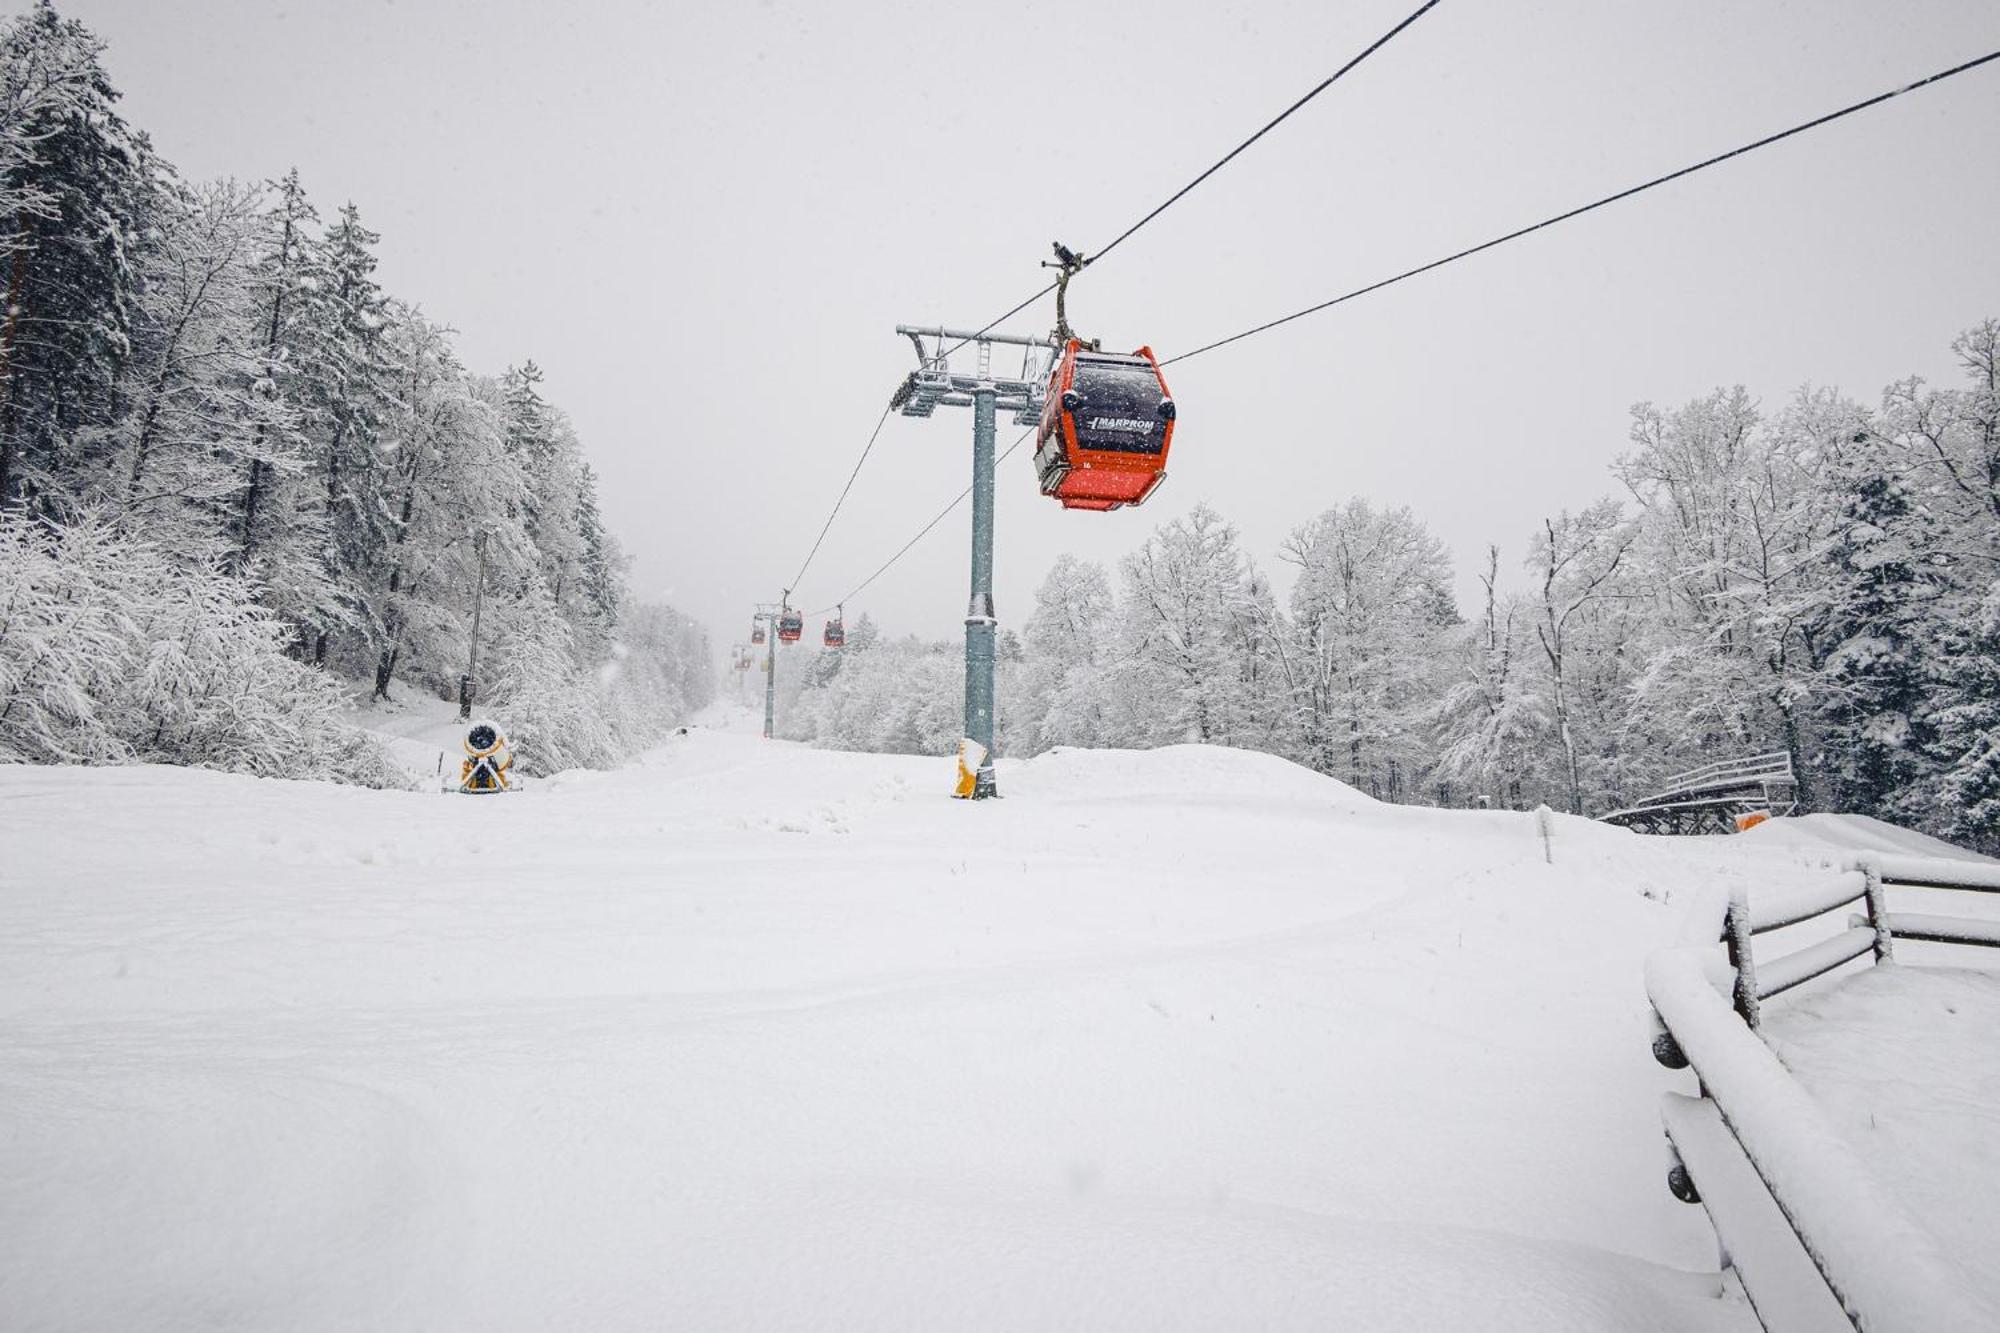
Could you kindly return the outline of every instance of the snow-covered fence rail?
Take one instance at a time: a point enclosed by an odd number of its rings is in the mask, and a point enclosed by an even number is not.
[[[1799,894],[1752,903],[1747,896],[1730,900],[1723,912],[1718,933],[1735,976],[1731,989],[1735,1010],[1753,1030],[1760,1025],[1759,1003],[1868,953],[1876,963],[1892,959],[1895,939],[2000,947],[2000,920],[1889,911],[1889,889],[1959,890],[2000,894],[2000,865],[1914,857],[1886,857],[1870,854],[1858,858],[1850,868]],[[1757,936],[1804,923],[1858,903],[1864,910],[1848,917],[1845,931],[1785,956],[1758,960],[1752,943]]]
[[[1702,1097],[1667,1094],[1662,1117],[1678,1159],[1669,1180],[1678,1196],[1704,1205],[1763,1325],[1774,1333],[1849,1325],[1870,1333],[2000,1328],[2000,1312],[1991,1311],[1894,1195],[1879,1185],[1865,1163],[1711,982],[1707,947],[1683,946],[1655,953],[1645,969],[1648,995],[1683,1059],[1701,1078]]]
[[[1964,863],[1931,858],[1868,855],[1859,859],[1856,870],[1870,882],[1877,896],[1885,896],[1888,888],[1965,891],[2000,894],[2000,864]],[[2000,947],[2000,920],[1885,911],[1879,929],[1886,940],[1894,937],[1931,942]]]
[[[1743,893],[1710,908],[1687,945],[1661,951],[1648,960],[1645,983],[1655,1011],[1654,1055],[1670,1069],[1692,1068],[1700,1079],[1700,1097],[1667,1094],[1661,1113],[1674,1158],[1667,1183],[1678,1198],[1703,1205],[1766,1330],[1851,1327],[1868,1331],[2000,1328],[2000,1316],[1937,1251],[1929,1235],[1877,1184],[1860,1154],[1839,1135],[1758,1035],[1761,1002],[1861,957],[1890,961],[1895,938],[2000,946],[2000,921],[1889,911],[1890,888],[2000,893],[2000,866],[1917,858],[1867,856],[1804,893],[1754,904]],[[1755,956],[1755,937],[1824,917],[1860,902],[1864,906],[1832,937],[1761,963]],[[1711,940],[1723,943],[1729,968],[1722,971]]]

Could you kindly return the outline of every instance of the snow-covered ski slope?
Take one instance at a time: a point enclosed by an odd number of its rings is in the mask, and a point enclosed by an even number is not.
[[[433,790],[457,783],[459,766],[464,754],[462,743],[467,728],[455,701],[442,701],[421,690],[398,683],[393,692],[394,702],[386,703],[369,699],[362,690],[357,690],[358,701],[348,714],[347,722],[373,732],[392,758],[424,789]]]
[[[944,799],[949,761],[823,753],[755,739],[742,717],[682,737],[625,772],[564,775],[497,799],[368,791],[158,768],[0,770],[0,1328],[17,1329],[1305,1328],[1754,1329],[1741,1298],[1719,1294],[1706,1219],[1666,1192],[1656,1097],[1677,1082],[1649,1057],[1641,960],[1675,935],[1697,882],[1783,887],[1839,853],[1776,839],[1655,840],[1565,817],[1548,865],[1528,815],[1393,808],[1268,756],[1190,747],[1151,752],[1062,752],[1000,767],[1004,801],[974,806]]]

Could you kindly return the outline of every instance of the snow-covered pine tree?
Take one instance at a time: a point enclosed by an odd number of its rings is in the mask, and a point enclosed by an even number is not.
[[[541,394],[542,370],[530,358],[520,366],[507,368],[500,380],[504,406],[504,441],[507,452],[519,460],[524,475],[530,475],[545,465],[555,452],[549,409]],[[532,537],[539,526],[539,515],[531,511],[524,516],[524,526]]]
[[[579,547],[577,602],[579,614],[595,624],[603,634],[618,621],[620,603],[624,600],[624,559],[615,536],[605,526],[599,505],[597,475],[579,455],[577,504],[574,523]]]
[[[1940,673],[1949,683],[1948,701],[1930,717],[1937,733],[1936,748],[1946,759],[1932,816],[1946,833],[1989,852],[2000,852],[2000,579],[1993,580],[1970,622],[1945,638]]]
[[[588,651],[602,648],[605,623],[587,591],[586,543],[581,524],[584,505],[585,468],[580,441],[569,418],[557,408],[549,409],[551,452],[525,471],[524,478],[536,525],[531,536],[540,555],[542,575],[556,598],[558,606]]]
[[[504,444],[524,480],[519,519],[538,556],[538,572],[586,650],[601,648],[610,623],[606,602],[615,602],[618,559],[614,543],[608,543],[597,511],[593,477],[588,473],[574,429],[565,414],[544,399],[541,389],[544,374],[532,359],[502,376]]]
[[[384,347],[398,377],[395,411],[380,426],[380,453],[387,471],[385,497],[392,517],[371,583],[376,587],[383,637],[375,665],[375,696],[386,699],[395,672],[413,667],[431,688],[449,696],[452,681],[467,663],[472,586],[477,577],[476,537],[483,531],[491,539],[502,526],[492,518],[519,489],[518,478],[500,446],[497,414],[464,371],[450,347],[449,332],[405,305],[389,303]]]
[[[44,16],[36,13],[17,17],[0,26],[0,217],[15,218],[18,225],[26,220],[51,221],[59,215],[51,196],[36,184],[32,168],[45,128],[58,122],[61,109],[89,96],[91,83],[102,76],[96,60],[100,45],[93,41],[49,41]]]
[[[503,407],[503,443],[524,483],[516,517],[531,543],[539,547],[550,517],[546,512],[548,480],[558,454],[551,409],[541,395],[542,371],[531,358],[518,367],[509,367],[500,379]]]
[[[0,248],[7,256],[8,299],[0,323],[0,506],[28,501],[44,512],[61,512],[80,489],[85,471],[106,467],[101,434],[120,416],[119,381],[129,359],[139,281],[130,258],[133,241],[143,227],[154,167],[148,146],[115,111],[118,95],[98,60],[102,45],[82,24],[60,17],[48,0],[43,0],[0,34],[0,75],[12,80],[52,79],[59,94],[34,98],[32,89],[7,88],[0,103],[21,108],[19,123],[11,126],[0,195],[16,201],[16,212],[0,216]]]
[[[1829,647],[1816,689],[1824,744],[1823,761],[1839,809],[1924,814],[1921,790],[1936,772],[1929,753],[1936,734],[1929,709],[1934,626],[1929,623],[1949,586],[1932,563],[1937,527],[1915,501],[1913,488],[1899,477],[1866,463],[1850,470],[1846,507],[1847,528],[1831,559],[1840,583],[1817,629]]]
[[[335,585],[341,619],[360,633],[360,652],[380,643],[381,631],[375,575],[389,537],[391,476],[379,449],[383,421],[393,414],[398,388],[396,370],[384,341],[387,299],[373,277],[378,235],[363,225],[356,206],[345,205],[316,250],[308,252],[315,268],[303,275],[300,375],[312,477],[322,489],[330,577]],[[313,662],[326,661],[332,626],[324,624],[316,629],[310,651]]]
[[[248,390],[263,401],[243,447],[243,485],[226,526],[233,552],[229,566],[257,584],[260,601],[296,627],[303,640],[312,640],[342,621],[343,611],[328,559],[324,484],[309,474],[305,419],[318,397],[312,378],[319,363],[309,300],[319,281],[317,258],[319,219],[294,169],[269,187],[258,227],[257,250],[250,280],[251,326],[258,359]]]

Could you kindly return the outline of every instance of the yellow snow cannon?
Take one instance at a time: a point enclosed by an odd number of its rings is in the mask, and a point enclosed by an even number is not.
[[[507,775],[514,761],[504,736],[491,721],[481,721],[474,724],[466,735],[463,746],[467,756],[461,767],[460,792],[466,794],[498,794],[512,790]]]
[[[958,754],[957,772],[952,794],[957,799],[971,799],[975,796],[979,771],[985,762],[987,753],[984,747],[970,738],[964,738],[961,743]]]

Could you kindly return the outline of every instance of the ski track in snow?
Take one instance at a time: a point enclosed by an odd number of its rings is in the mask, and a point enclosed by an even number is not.
[[[562,774],[500,799],[375,792],[166,769],[0,769],[0,1236],[0,1323],[10,1328],[1210,1327],[1748,1329],[1751,1312],[1716,1282],[1706,1219],[1667,1195],[1656,1096],[1676,1084],[1648,1055],[1641,960],[1680,929],[1678,896],[1704,884],[1801,882],[1839,853],[1809,840],[1661,840],[1559,819],[1551,867],[1527,815],[1392,808],[1271,757],[1185,746],[1151,753],[1063,752],[1000,767],[1003,801],[975,807],[942,799],[949,761],[822,753],[753,739],[736,713],[612,774]]]

